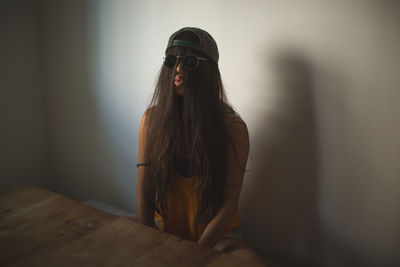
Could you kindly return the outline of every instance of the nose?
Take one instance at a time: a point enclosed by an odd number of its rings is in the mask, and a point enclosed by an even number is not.
[[[181,67],[182,63],[178,63],[177,68],[176,66],[176,70],[179,74],[181,72],[182,66]]]

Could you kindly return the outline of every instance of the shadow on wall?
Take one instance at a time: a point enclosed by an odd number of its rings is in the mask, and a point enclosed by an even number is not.
[[[321,236],[318,226],[318,165],[318,136],[316,129],[313,106],[313,70],[311,64],[298,53],[289,50],[276,53],[272,61],[272,69],[270,60],[266,61],[266,69],[273,72],[273,88],[263,88],[261,99],[266,100],[263,107],[258,106],[258,110],[253,114],[258,114],[257,127],[252,134],[250,163],[242,193],[240,207],[242,223],[246,237],[255,248],[267,258],[267,263],[269,257],[297,264],[315,264],[319,262]]]

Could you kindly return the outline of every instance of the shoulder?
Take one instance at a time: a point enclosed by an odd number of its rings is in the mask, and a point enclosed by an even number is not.
[[[147,108],[145,112],[143,114],[142,119],[146,119],[147,118],[152,114],[154,114],[154,111],[155,113],[157,107],[156,106],[152,106],[154,107]]]
[[[141,125],[143,128],[146,124],[146,122],[148,122],[151,115],[155,113],[156,107],[151,107],[149,108],[143,113],[141,121]]]
[[[150,107],[152,108],[149,108],[143,113],[140,124],[139,131],[141,134],[142,135],[138,137],[146,138],[145,137],[147,134],[148,130],[150,126],[149,122],[150,120],[151,115],[154,111],[154,107]]]
[[[243,179],[249,153],[249,137],[248,130],[246,124],[239,114],[232,109],[227,108],[224,115],[226,128],[227,142],[227,173],[225,183],[226,186],[232,187],[241,186]]]
[[[231,107],[227,105],[224,109],[224,118],[226,126],[228,126],[237,123],[245,124],[245,123],[238,113]]]
[[[248,131],[247,126],[243,119],[241,118],[239,114],[235,112],[232,108],[228,107],[225,110],[224,117],[226,129],[228,134],[232,137],[236,139],[238,138],[241,139],[247,139],[248,141]]]

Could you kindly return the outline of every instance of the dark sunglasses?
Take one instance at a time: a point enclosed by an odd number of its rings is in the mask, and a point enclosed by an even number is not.
[[[185,68],[190,70],[194,70],[199,64],[199,61],[202,60],[209,60],[206,58],[198,57],[197,55],[191,54],[187,54],[184,56],[166,55],[164,58],[164,65],[169,68],[171,68],[175,66],[176,62],[179,58],[182,58],[183,66]]]

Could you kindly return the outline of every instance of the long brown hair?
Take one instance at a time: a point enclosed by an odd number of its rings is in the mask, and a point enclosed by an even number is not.
[[[145,182],[146,196],[156,196],[157,205],[155,207],[160,214],[165,218],[166,198],[166,193],[171,183],[174,171],[175,161],[177,156],[188,158],[188,168],[199,177],[197,192],[200,198],[197,217],[197,222],[206,225],[216,214],[222,203],[224,180],[224,176],[226,169],[226,150],[227,143],[231,142],[226,130],[224,115],[228,112],[235,113],[227,102],[218,66],[215,62],[210,59],[206,61],[201,61],[195,70],[187,70],[182,67],[184,95],[180,96],[175,93],[174,78],[178,61],[172,69],[162,65],[153,97],[148,109],[146,122],[148,129],[147,144],[145,154],[145,158],[148,165],[147,170],[148,175]],[[172,47],[167,52],[177,55],[182,55],[189,53],[203,57],[207,57],[200,52],[189,48],[177,47]],[[196,36],[189,32],[184,32],[178,35],[175,39],[199,42]],[[153,204],[155,199],[149,199]]]

